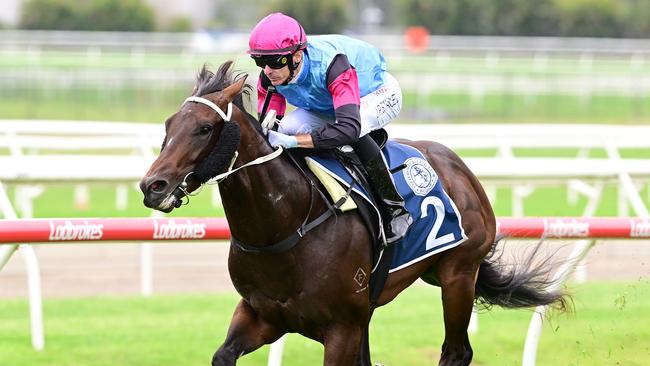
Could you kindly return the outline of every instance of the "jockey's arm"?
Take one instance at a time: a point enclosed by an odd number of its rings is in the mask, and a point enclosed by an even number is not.
[[[304,148],[315,148],[314,143],[311,135],[309,134],[299,134],[294,136],[296,137],[298,143],[297,147]]]
[[[306,148],[329,149],[351,144],[358,141],[361,129],[360,114],[360,95],[358,79],[355,69],[351,66],[345,54],[338,54],[328,68],[327,81],[327,87],[332,97],[336,123],[326,125],[308,134],[301,134],[295,135],[297,142],[297,147]],[[268,87],[271,83],[267,76],[262,72],[258,81],[258,113],[261,114]],[[286,99],[276,92],[272,97],[268,107],[277,111],[279,120],[283,116],[286,110]]]
[[[343,54],[339,54],[333,60],[328,69],[327,80],[327,87],[332,97],[336,123],[326,125],[316,130],[312,131],[310,135],[305,136],[297,135],[298,147],[314,147],[318,149],[328,149],[348,145],[358,141],[361,129],[360,110],[360,94],[358,78],[355,70],[349,63],[347,57]]]
[[[257,86],[258,102],[258,117],[261,117],[261,115],[267,92],[268,87],[272,85],[270,81],[263,71],[259,75]],[[280,93],[274,93],[269,103],[269,110],[274,109],[277,114],[275,118],[282,119],[286,111],[286,100]],[[306,148],[314,148],[312,137],[308,134],[300,134],[295,136],[298,143],[297,147]]]

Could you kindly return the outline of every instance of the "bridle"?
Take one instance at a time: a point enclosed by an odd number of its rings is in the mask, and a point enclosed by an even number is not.
[[[209,185],[218,184],[232,174],[239,170],[249,166],[262,164],[275,158],[281,155],[283,151],[282,146],[270,154],[259,157],[234,169],[232,169],[239,154],[235,145],[232,151],[228,151],[230,162],[226,171],[217,175],[216,172],[201,172],[200,187],[191,193],[187,191],[188,185],[187,179],[193,175],[198,175],[196,170],[187,173],[182,182],[176,187],[172,193],[177,199],[175,203],[176,208],[181,206],[183,198],[199,194],[203,185]],[[205,98],[196,96],[189,96],[183,103],[193,102],[203,104],[209,107],[217,113],[223,120],[226,125],[226,129],[236,129],[239,138],[239,125],[235,122],[231,121],[232,117],[233,105],[231,101],[228,104],[226,113],[217,105],[213,102]],[[217,141],[215,148],[219,148],[219,141]]]
[[[310,200],[308,212],[304,220],[297,230],[282,240],[267,246],[261,247],[256,246],[245,243],[231,235],[231,244],[242,251],[253,254],[276,254],[284,252],[294,247],[300,240],[307,233],[318,226],[332,216],[336,216],[336,210],[340,208],[345,201],[350,197],[352,186],[351,184],[345,195],[332,205],[320,190],[316,189],[326,203],[328,208],[314,220],[308,221],[313,207],[314,190],[315,184],[291,157],[295,165],[299,167],[300,172],[305,176],[310,183]],[[270,154],[255,159],[237,168],[233,169],[232,168],[238,156],[236,148],[231,152],[231,161],[229,167],[226,172],[214,176],[204,182],[201,182],[201,187],[205,184],[218,184],[232,174],[243,168],[264,163],[278,157],[283,152],[283,148],[280,147]],[[232,102],[229,102],[226,114],[221,108],[211,101],[202,97],[192,96],[186,99],[183,104],[189,102],[201,103],[208,106],[220,115],[225,123],[231,123],[238,126],[236,122],[231,122],[232,112]],[[188,185],[187,178],[196,173],[193,171],[186,175],[182,182],[175,189],[172,194],[178,199],[175,204],[178,208],[182,203],[182,198],[191,196],[187,189]],[[191,195],[195,195],[199,193],[201,189],[196,189]]]

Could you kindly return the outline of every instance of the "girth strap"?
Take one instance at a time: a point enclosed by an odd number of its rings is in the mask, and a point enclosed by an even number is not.
[[[305,221],[298,230],[286,238],[277,243],[267,246],[254,246],[246,244],[232,236],[231,237],[231,245],[232,245],[245,252],[259,255],[262,254],[278,254],[293,248],[305,234],[325,221],[331,216],[336,214],[336,210],[340,208],[349,198],[351,193],[351,185],[345,195],[332,205],[318,217],[312,221],[308,223]]]
[[[272,245],[259,247],[246,244],[239,240],[231,236],[231,243],[242,251],[254,254],[277,254],[288,250],[295,246],[304,235],[334,214],[333,210],[328,209],[316,219],[306,225],[302,225],[299,229],[288,237]]]
[[[371,274],[370,285],[370,292],[369,296],[371,309],[377,308],[377,302],[387,279],[394,254],[396,243],[394,243],[384,248],[379,259],[375,269]]]

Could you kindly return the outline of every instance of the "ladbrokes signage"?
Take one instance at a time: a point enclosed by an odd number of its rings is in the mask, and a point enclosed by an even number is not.
[[[67,220],[62,224],[58,224],[53,221],[49,221],[50,230],[49,239],[51,241],[78,241],[97,240],[101,240],[103,236],[103,224],[91,224],[85,220],[81,223],[73,223]]]
[[[544,234],[548,237],[589,237],[589,223],[580,221],[573,219],[552,219],[544,221],[545,227]]]
[[[631,222],[630,237],[634,238],[637,237],[650,237],[650,221],[645,220],[641,221],[638,221],[630,220]]]
[[[206,225],[193,223],[189,220],[185,220],[185,222],[177,223],[173,220],[170,220],[166,223],[161,223],[154,219],[154,228],[153,239],[201,239],[205,237],[206,233]]]

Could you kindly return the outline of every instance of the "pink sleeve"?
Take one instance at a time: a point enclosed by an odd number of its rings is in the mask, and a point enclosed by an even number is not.
[[[358,79],[354,68],[349,68],[336,77],[328,86],[328,89],[332,96],[334,109],[344,105],[352,104],[356,105],[360,105],[360,95]]]
[[[286,109],[286,99],[280,94],[276,92],[273,95],[269,104],[268,110],[274,109],[278,116],[284,116]],[[258,114],[261,114],[266,96],[267,92],[265,88],[262,85],[262,79],[259,77],[257,85],[258,98],[258,102],[257,106]]]

